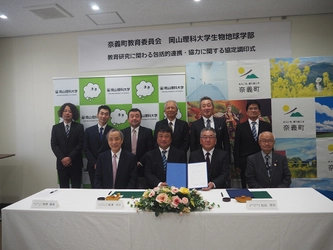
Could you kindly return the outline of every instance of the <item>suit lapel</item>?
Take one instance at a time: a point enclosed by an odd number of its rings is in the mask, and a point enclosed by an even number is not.
[[[272,156],[272,160],[271,173],[271,180],[274,175],[277,169],[278,165],[277,162],[278,164],[278,159],[276,158],[278,158],[273,152]]]
[[[140,125],[139,129],[138,134],[139,132],[138,136],[137,145],[141,145],[140,144],[144,136],[144,130]]]

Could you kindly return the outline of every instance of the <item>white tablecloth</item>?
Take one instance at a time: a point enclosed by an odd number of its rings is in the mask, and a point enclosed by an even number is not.
[[[62,189],[50,195],[51,189],[47,189],[2,209],[2,218],[3,250],[18,249],[122,249],[257,249],[289,249],[294,250],[303,249],[333,249],[333,202],[311,188],[291,188],[289,189],[266,189],[272,198],[277,201],[278,209],[266,210],[248,210],[245,203],[239,203],[233,199],[229,202],[222,202],[220,191],[226,196],[226,190],[213,190],[201,193],[207,200],[216,203],[216,207],[208,211],[185,214],[181,216],[177,214],[163,214],[157,217],[151,212],[138,212],[128,204],[126,199],[124,210],[104,210],[96,209],[96,198],[102,196],[106,196],[110,190],[70,189]],[[31,209],[32,200],[48,200],[57,200],[60,206],[56,209]]]

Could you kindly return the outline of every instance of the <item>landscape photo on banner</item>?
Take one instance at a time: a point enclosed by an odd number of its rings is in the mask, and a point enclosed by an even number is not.
[[[305,58],[276,58],[270,59],[188,63],[186,67],[188,121],[190,123],[200,118],[199,99],[204,96],[210,96],[214,101],[214,112],[216,117],[225,117],[227,124],[232,151],[236,127],[239,123],[247,120],[245,109],[246,101],[256,99],[261,103],[261,115],[259,119],[272,123],[273,131],[276,138],[275,150],[280,153],[286,155],[293,180],[292,186],[306,186],[308,182],[315,188],[333,191],[333,145],[332,141],[333,133],[333,57],[307,57]],[[232,178],[240,178],[233,167],[231,173]]]

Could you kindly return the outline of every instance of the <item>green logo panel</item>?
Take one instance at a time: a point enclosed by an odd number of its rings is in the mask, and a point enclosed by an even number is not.
[[[109,106],[111,109],[111,115],[110,119],[109,124],[110,125],[115,128],[120,130],[126,128],[130,126],[130,125],[127,120],[127,116],[128,112],[132,107],[132,105],[130,104],[118,104],[116,105],[109,105]]]
[[[145,103],[158,103],[159,98],[158,95],[159,90],[158,89],[158,77],[159,76],[156,75],[152,76],[133,76],[132,79],[132,103],[138,104]]]
[[[97,105],[104,104],[105,102],[105,78],[80,78],[79,80],[80,96],[80,105]]]

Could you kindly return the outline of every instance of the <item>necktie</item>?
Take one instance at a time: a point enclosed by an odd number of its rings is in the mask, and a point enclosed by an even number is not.
[[[265,164],[268,176],[270,179],[271,173],[269,162],[269,155],[266,155],[265,157],[266,161]]]
[[[210,170],[211,165],[210,156],[209,158],[210,154],[211,153],[207,152],[206,155],[207,169]]]
[[[102,141],[103,131],[104,128],[102,127],[100,127],[100,133],[99,131],[100,141]]]
[[[171,122],[170,121],[169,126],[173,132],[173,123]]]
[[[135,154],[136,154],[137,142],[137,136],[136,131],[134,128],[132,131],[132,141],[131,139],[132,153]]]
[[[166,153],[168,151],[165,150],[163,151],[162,152],[162,159],[163,163],[164,171],[166,171],[167,164]]]
[[[209,120],[208,118],[206,124],[207,122],[207,126],[205,127],[210,128],[211,128],[210,122],[210,118]]]
[[[69,130],[70,132],[69,126],[67,123],[66,127],[66,131],[65,132],[67,138],[69,135]]]
[[[113,174],[113,189],[115,188],[115,184],[117,171],[117,155],[115,154],[113,154],[112,166]]]
[[[252,125],[252,130],[251,128],[253,136],[255,141],[257,141],[257,136],[256,125],[255,127],[256,123],[257,122],[253,122],[251,123]]]

